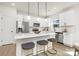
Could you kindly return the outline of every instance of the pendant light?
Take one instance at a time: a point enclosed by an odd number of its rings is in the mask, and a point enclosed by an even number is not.
[[[28,14],[27,19],[30,19],[29,12],[29,1],[28,3]]]
[[[45,21],[47,21],[47,2],[45,2],[45,10],[46,14]]]
[[[15,3],[11,3],[12,6],[15,6]]]
[[[38,4],[38,16],[37,20],[38,22],[40,18],[39,17],[39,1]]]

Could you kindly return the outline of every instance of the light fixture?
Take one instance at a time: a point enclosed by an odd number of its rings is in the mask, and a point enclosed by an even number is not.
[[[45,10],[46,14],[45,21],[47,21],[47,2],[45,2]]]
[[[44,20],[47,21],[47,19]]]
[[[27,19],[30,19],[30,16],[27,16]]]
[[[41,20],[39,19],[41,18],[37,18],[37,21]]]
[[[15,3],[11,3],[12,6],[15,6]]]
[[[40,18],[39,17],[39,1],[38,4],[38,16],[37,20],[38,22]]]
[[[29,12],[29,1],[28,3],[28,14],[27,19],[30,19]]]
[[[56,7],[52,8],[56,10],[57,8]]]

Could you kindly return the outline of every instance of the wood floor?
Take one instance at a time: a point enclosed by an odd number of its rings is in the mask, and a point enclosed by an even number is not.
[[[15,56],[16,54],[16,45],[14,44],[10,44],[8,45],[0,46],[0,56]]]
[[[0,56],[16,56],[16,45],[14,44],[9,44],[11,45],[0,46]],[[74,51],[73,48],[72,48],[65,46],[62,44],[57,43],[56,45],[55,43],[55,48],[59,51],[61,52],[59,53],[67,51],[72,51],[70,50]],[[62,56],[63,56],[63,55],[62,54]]]

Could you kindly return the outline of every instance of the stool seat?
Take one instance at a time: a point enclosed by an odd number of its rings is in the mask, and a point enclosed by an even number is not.
[[[48,41],[51,42],[52,42],[52,50],[56,51],[54,52],[49,51],[51,50],[47,50],[48,52],[52,54],[56,54],[57,52],[58,51],[54,49],[54,42],[56,42],[56,39],[54,38],[49,38]],[[47,46],[47,48],[48,48],[48,47]]]
[[[48,41],[46,40],[39,40],[41,41],[37,41],[37,45],[39,45],[44,47],[44,52],[43,52],[46,56],[49,55],[45,52],[45,48],[48,44]],[[38,54],[38,46],[37,47],[37,56]],[[41,51],[41,50],[40,49],[40,51]]]
[[[74,56],[77,56],[79,54],[79,43],[78,45],[79,42],[74,44],[75,51],[74,52]],[[78,54],[76,53],[77,51],[78,53]]]
[[[35,44],[32,42],[28,42],[30,43],[26,43],[22,44],[22,48],[25,50],[34,48]]]
[[[53,42],[55,41],[55,38],[49,38],[48,41]]]
[[[44,40],[39,40],[41,41],[37,41],[37,44],[42,45],[47,45],[48,43],[48,41]]]

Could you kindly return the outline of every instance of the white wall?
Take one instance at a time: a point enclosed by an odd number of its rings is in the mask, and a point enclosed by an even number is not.
[[[79,5],[76,5],[74,9],[75,10],[75,14],[73,15],[75,15],[75,19],[76,29],[76,33],[74,41],[74,43],[78,43],[78,47],[79,45]]]
[[[17,13],[15,8],[12,8],[0,5],[0,18],[1,16],[0,21],[0,29],[1,27],[0,32],[0,45],[11,43],[12,43],[16,40],[14,38],[16,31],[16,17]]]
[[[74,6],[74,7],[59,14],[60,17],[59,17],[62,22],[62,26],[63,24],[63,22],[66,22],[67,25],[72,25],[72,26],[67,28],[68,32],[64,34],[64,41],[63,39],[64,44],[72,47],[75,43],[79,43],[79,7],[78,9],[79,6]],[[64,20],[64,21],[63,21],[63,20]]]
[[[0,14],[12,16],[16,16],[17,14],[16,13],[16,9],[12,7],[8,7],[1,5],[0,6]]]
[[[71,26],[69,27],[67,27],[67,33],[64,33],[64,36],[63,43],[66,45],[72,46],[74,38],[74,35],[76,34],[74,34],[76,30],[75,29],[75,16],[74,18],[75,14],[74,16],[75,13],[73,9],[69,9],[71,10],[68,10],[58,15],[61,17],[59,17],[61,21],[61,26],[64,26],[64,22],[65,22],[67,26]]]

